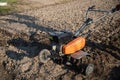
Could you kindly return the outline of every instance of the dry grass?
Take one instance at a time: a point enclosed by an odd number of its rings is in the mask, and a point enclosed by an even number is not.
[[[10,4],[16,3],[18,1],[16,0],[0,0],[0,2],[8,2],[8,6],[0,6],[0,15],[5,15],[9,13],[13,12],[14,8],[14,6],[13,8]]]

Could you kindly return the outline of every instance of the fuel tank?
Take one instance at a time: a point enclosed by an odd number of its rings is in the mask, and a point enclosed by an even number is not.
[[[66,54],[72,54],[81,49],[85,46],[85,38],[81,37],[79,37],[73,40],[67,44],[63,46],[63,53]]]

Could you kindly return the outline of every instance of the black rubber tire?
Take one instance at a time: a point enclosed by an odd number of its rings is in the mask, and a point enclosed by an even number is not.
[[[51,54],[49,50],[48,49],[44,49],[42,50],[41,50],[38,56],[40,62],[45,63],[46,63],[50,60],[50,56]]]
[[[91,75],[89,74],[93,73],[94,69],[94,64],[88,64],[85,71],[85,75]]]

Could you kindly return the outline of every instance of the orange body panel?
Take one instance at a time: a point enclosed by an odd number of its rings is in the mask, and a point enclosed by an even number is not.
[[[75,39],[64,46],[63,47],[63,53],[66,54],[70,54],[74,53],[79,50],[83,48],[85,45],[85,38],[81,37],[79,37]]]

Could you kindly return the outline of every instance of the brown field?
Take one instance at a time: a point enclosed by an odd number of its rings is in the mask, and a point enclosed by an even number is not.
[[[91,54],[91,56],[82,58],[78,64],[84,64],[93,63],[95,66],[94,72],[92,74],[85,76],[84,74],[80,73],[79,66],[74,65],[74,64],[71,66],[67,66],[63,63],[65,62],[57,63],[60,62],[59,60],[55,61],[50,60],[47,64],[43,64],[39,62],[38,57],[39,52],[43,49],[45,48],[49,49],[50,47],[47,33],[50,31],[57,30],[68,30],[73,32],[78,29],[80,24],[84,21],[85,12],[89,6],[96,5],[96,8],[100,9],[109,10],[117,5],[120,1],[118,0],[98,0],[100,1],[92,0],[88,1],[88,0],[37,0],[23,0],[23,1],[16,4],[16,8],[17,8],[21,11],[19,12],[15,12],[8,15],[1,15],[0,18],[0,72],[0,76],[1,80],[119,80],[120,76],[120,15],[120,11],[115,13],[96,23],[89,26],[89,27],[92,31],[89,36],[86,40],[86,45],[84,49],[83,50]],[[100,13],[96,13],[91,17],[95,18],[100,15]]]

